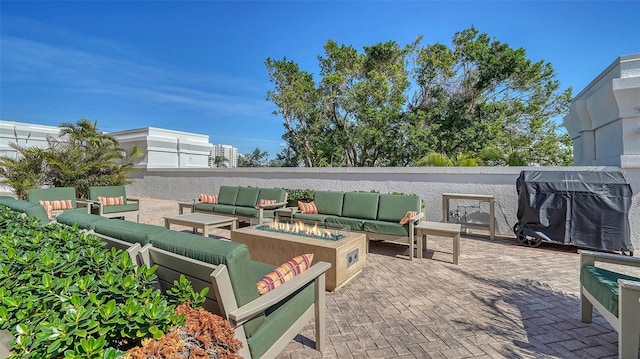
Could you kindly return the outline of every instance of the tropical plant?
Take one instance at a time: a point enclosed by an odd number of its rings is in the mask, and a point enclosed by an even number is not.
[[[24,199],[29,189],[44,187],[75,187],[79,197],[86,197],[89,186],[125,185],[132,182],[126,175],[135,170],[133,166],[133,160],[142,156],[142,152],[136,146],[129,154],[122,150],[114,136],[98,132],[96,122],[92,123],[85,119],[80,119],[75,125],[67,122],[60,124],[60,138],[48,138],[48,148],[42,148],[12,145],[17,152],[18,157],[6,156],[0,157],[0,175],[4,177],[2,183],[11,186],[18,197]]]
[[[217,167],[226,167],[225,162],[227,165],[229,161],[226,157],[222,156],[215,156],[213,161],[216,168]]]
[[[102,248],[104,244],[98,237],[74,227],[57,224],[42,225],[35,219],[13,211],[4,206],[0,206],[0,305],[0,329],[9,329],[16,338],[12,344],[12,358],[115,358],[120,351],[139,344],[143,338],[160,338],[172,327],[182,323],[182,317],[174,313],[174,306],[159,291],[150,288],[156,280],[155,269],[134,265],[128,253],[117,249],[106,250]],[[179,289],[181,298],[194,291],[182,283]]]
[[[267,165],[267,160],[269,155],[267,151],[262,151],[258,148],[256,148],[249,154],[244,154],[239,156],[238,161],[238,167],[263,167]]]

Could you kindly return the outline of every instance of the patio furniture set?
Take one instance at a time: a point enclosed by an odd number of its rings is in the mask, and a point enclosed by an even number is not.
[[[236,329],[236,335],[244,344],[243,357],[274,358],[311,319],[315,317],[316,349],[322,350],[324,338],[324,289],[336,290],[359,272],[366,262],[365,241],[380,239],[395,239],[403,234],[409,238],[410,258],[413,257],[414,231],[417,238],[418,258],[426,246],[426,234],[445,235],[453,238],[454,264],[458,262],[460,235],[460,224],[419,221],[422,216],[420,199],[415,196],[382,195],[374,193],[318,191],[314,199],[318,213],[306,214],[294,208],[284,208],[285,197],[276,208],[256,208],[255,214],[261,218],[288,217],[294,219],[314,220],[348,227],[353,233],[343,243],[357,243],[351,246],[340,243],[314,247],[307,243],[332,241],[306,239],[284,234],[275,237],[255,232],[255,226],[237,230],[236,204],[245,209],[245,196],[237,201],[238,195],[247,191],[238,188],[221,190],[220,199],[225,191],[236,192],[236,200],[221,207],[192,205],[194,212],[165,218],[165,228],[156,226],[106,218],[104,210],[98,212],[104,215],[91,214],[92,200],[73,200],[76,195],[68,198],[61,194],[69,189],[55,189],[48,198],[43,191],[37,190],[29,195],[29,202],[0,196],[0,203],[48,223],[49,218],[43,206],[34,204],[46,198],[71,200],[71,208],[62,211],[54,218],[60,223],[78,226],[103,238],[110,245],[126,250],[139,265],[158,265],[159,287],[164,290],[182,273],[193,279],[196,291],[206,286],[211,286],[206,308],[227,318]],[[619,357],[636,357],[640,338],[640,325],[637,316],[640,311],[640,279],[596,266],[596,262],[613,263],[640,267],[640,259],[616,254],[581,251],[580,291],[583,322],[590,322],[594,306],[618,333]],[[318,261],[308,270],[263,296],[259,295],[254,283],[294,254],[285,252],[284,248],[292,248],[299,252],[316,252]],[[230,226],[232,241],[206,240],[193,234],[168,230],[171,224],[179,224],[201,229],[206,236],[211,227]],[[417,209],[402,233],[393,223],[401,213],[398,207]],[[260,194],[263,189],[252,189],[258,207]],[[221,215],[202,215],[205,209]],[[241,210],[238,215],[250,216],[246,210]],[[180,211],[189,207],[181,202]]]

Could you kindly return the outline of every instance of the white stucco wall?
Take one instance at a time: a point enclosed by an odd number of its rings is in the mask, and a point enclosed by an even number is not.
[[[425,203],[426,220],[438,221],[442,219],[442,193],[465,193],[494,195],[496,202],[496,212],[497,232],[504,236],[514,236],[511,229],[517,221],[517,195],[515,183],[522,170],[555,170],[572,171],[581,170],[620,171],[619,167],[574,167],[529,168],[525,167],[422,167],[380,168],[219,168],[207,170],[191,169],[171,170],[151,169],[133,174],[135,182],[127,187],[128,193],[133,196],[173,199],[177,201],[194,199],[201,193],[218,193],[220,185],[312,189],[316,190],[365,191],[376,190],[382,193],[401,192],[419,195]],[[640,249],[640,196],[634,195],[630,218],[632,238],[635,247]],[[634,194],[640,192],[640,169],[624,169],[623,171],[632,188]]]
[[[574,164],[579,165],[601,165],[620,166],[624,168],[640,168],[640,54],[632,54],[619,57],[575,97],[566,116],[563,123],[572,139],[574,144]]]

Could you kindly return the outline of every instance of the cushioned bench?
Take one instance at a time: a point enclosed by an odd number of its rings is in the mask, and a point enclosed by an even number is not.
[[[612,326],[618,333],[618,358],[638,358],[638,352],[640,340],[640,278],[596,266],[596,262],[610,263],[636,267],[640,267],[640,258],[621,255],[582,250],[579,250],[580,256],[580,277],[581,317],[583,322],[591,322],[594,306],[598,311]]]
[[[197,212],[221,215],[235,217],[242,221],[249,222],[256,219],[259,220],[263,218],[274,218],[274,209],[286,207],[287,197],[287,193],[284,189],[276,188],[241,187],[231,186],[221,186],[217,198],[217,203],[203,203],[198,199],[194,200],[194,211]],[[262,200],[277,201],[267,205],[259,205]]]
[[[349,227],[351,231],[365,232],[368,240],[387,240],[409,244],[414,242],[414,225],[423,217],[422,208],[422,202],[419,196],[413,195],[384,194],[361,192],[315,191],[313,202],[319,213],[315,214],[297,212],[293,213],[293,218],[305,221],[314,221],[328,223],[332,225]],[[416,212],[415,216],[409,218],[407,224],[399,224],[409,211]]]
[[[136,215],[136,222],[139,222],[139,199],[127,197],[125,186],[97,186],[95,187],[89,187],[88,196],[93,203],[92,213],[109,218],[124,218],[125,215]],[[122,204],[108,205],[108,201],[101,202],[99,197],[108,198],[117,198],[122,197]]]

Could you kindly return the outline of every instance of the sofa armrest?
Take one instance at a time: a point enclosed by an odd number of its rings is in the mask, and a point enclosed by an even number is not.
[[[100,204],[100,203],[95,201],[84,199],[76,198],[76,201],[77,207],[84,207],[87,209],[87,213],[91,213],[91,210],[96,203]]]
[[[415,224],[417,222],[423,218],[424,217],[424,213],[422,212],[418,212],[415,217],[410,218],[410,222]]]
[[[267,309],[285,299],[296,291],[313,281],[324,275],[326,271],[330,269],[331,264],[326,262],[318,262],[302,273],[284,284],[252,301],[232,311],[228,315],[230,320],[233,325],[238,326],[261,314]],[[315,288],[324,292],[325,288]]]
[[[607,253],[585,250],[578,250],[581,260],[581,265],[589,264],[592,265],[597,261],[601,262],[639,267],[640,267],[640,258],[636,257],[629,256],[617,254]]]
[[[126,197],[127,202],[131,201],[139,203],[140,201],[140,199],[135,197],[131,198],[133,197]]]
[[[267,205],[259,205],[255,206],[258,208],[267,209],[273,209],[282,208],[286,206],[287,202],[280,202],[276,203]]]

